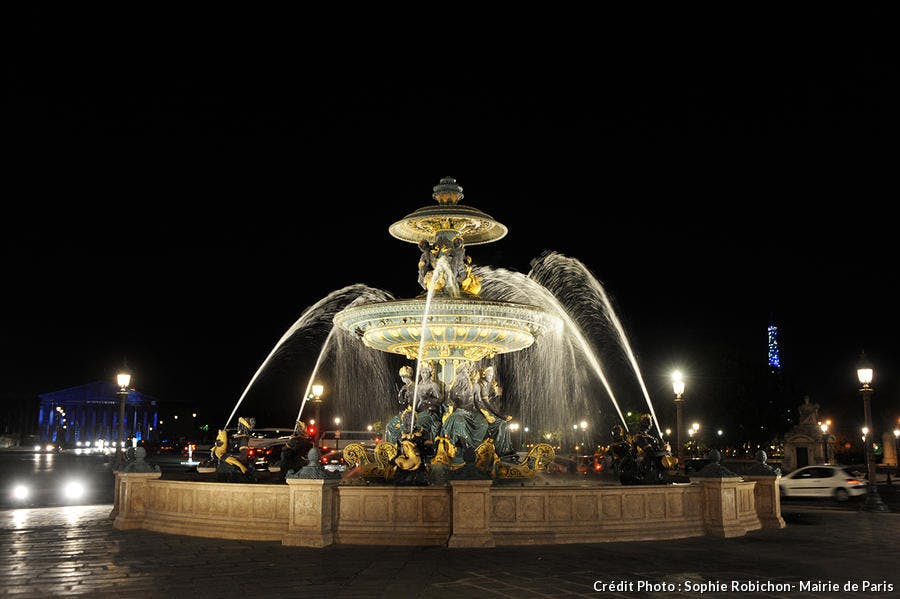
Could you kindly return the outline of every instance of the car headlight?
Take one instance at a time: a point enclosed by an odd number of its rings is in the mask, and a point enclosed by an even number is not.
[[[70,481],[64,488],[64,494],[66,498],[71,499],[80,499],[84,494],[84,486],[80,482],[76,481]]]
[[[12,496],[17,500],[26,500],[30,493],[28,487],[20,484],[15,486],[12,492]]]

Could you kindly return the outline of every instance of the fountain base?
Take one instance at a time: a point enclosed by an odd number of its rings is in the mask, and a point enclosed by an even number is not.
[[[406,487],[343,484],[337,480],[290,479],[283,485],[208,483],[163,480],[158,473],[116,473],[115,528],[122,529],[138,528],[181,535],[250,540],[280,540],[283,544],[320,547],[332,544],[383,545],[388,538],[391,544],[444,545],[459,547],[609,542],[627,540],[654,540],[698,536],[734,537],[780,521],[780,503],[755,501],[755,481],[746,482],[739,478],[696,479],[690,484],[658,486],[496,484],[490,480],[454,480],[448,486]],[[777,483],[765,489],[777,494]]]

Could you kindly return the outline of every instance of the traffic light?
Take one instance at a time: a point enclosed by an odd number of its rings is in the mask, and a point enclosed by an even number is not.
[[[317,430],[315,426],[308,426],[306,430],[307,434],[311,437],[315,437]]]

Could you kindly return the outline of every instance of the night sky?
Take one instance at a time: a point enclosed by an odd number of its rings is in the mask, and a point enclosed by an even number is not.
[[[49,391],[111,377],[126,357],[137,388],[164,400],[191,402],[223,420],[272,345],[305,309],[332,290],[360,281],[406,298],[417,295],[415,247],[389,237],[388,225],[431,200],[431,187],[448,175],[465,187],[465,200],[510,227],[505,240],[469,249],[475,262],[527,272],[531,259],[550,249],[578,258],[604,283],[628,332],[655,401],[670,403],[669,373],[676,365],[687,373],[687,418],[731,401],[717,391],[728,378],[766,365],[766,326],[773,317],[781,327],[784,376],[798,403],[808,393],[828,417],[859,427],[863,417],[855,379],[856,359],[863,348],[875,365],[874,412],[882,418],[900,419],[900,352],[898,348],[896,218],[886,216],[895,196],[896,74],[883,15],[876,10],[813,20],[810,15],[783,15],[778,31],[742,36],[722,25],[699,37],[685,30],[662,38],[639,28],[626,42],[607,35],[616,25],[608,19],[592,36],[574,32],[560,44],[540,36],[537,22],[518,32],[435,21],[413,33],[397,25],[387,29],[326,22],[327,42],[309,37],[320,22],[271,14],[86,14],[79,10],[23,14],[20,39],[7,71],[1,322],[2,399],[10,405]],[[266,414],[266,403],[296,411],[295,391],[312,366],[300,358],[268,375],[250,406]],[[473,51],[490,38],[503,43],[489,50]]]

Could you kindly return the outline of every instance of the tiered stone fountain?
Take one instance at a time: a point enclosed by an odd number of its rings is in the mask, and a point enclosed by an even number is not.
[[[289,478],[281,485],[209,483],[163,480],[158,473],[118,473],[116,477],[115,527],[122,529],[139,528],[186,535],[282,541],[286,545],[324,546],[333,543],[360,544],[433,544],[459,547],[661,539],[702,535],[737,536],[764,525],[781,526],[776,476],[746,481],[737,476],[694,479],[690,484],[633,486],[570,484],[498,484],[491,478],[450,478],[446,484],[415,486],[341,484],[341,480]],[[508,229],[487,214],[461,203],[463,189],[448,177],[433,189],[437,203],[417,210],[389,227],[393,237],[420,245],[419,281],[424,293],[418,298],[355,305],[338,313],[333,322],[375,350],[400,354],[432,367],[445,389],[450,389],[461,366],[530,347],[544,334],[562,327],[560,320],[536,307],[518,303],[485,300],[479,294],[481,283],[465,253],[465,247],[500,240]],[[414,389],[412,411],[418,394]]]

